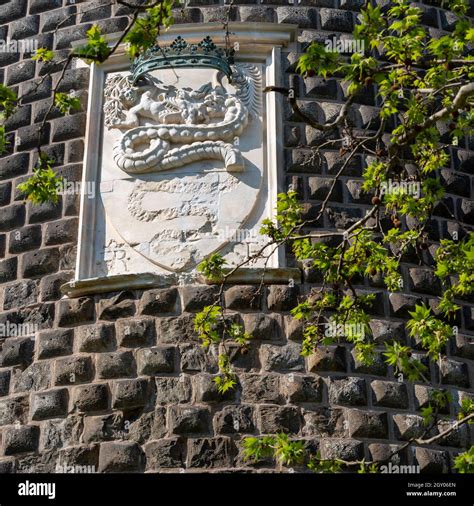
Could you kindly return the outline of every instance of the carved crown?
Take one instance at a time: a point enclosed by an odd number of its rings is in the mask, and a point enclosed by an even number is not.
[[[234,61],[233,59],[235,51],[232,49],[224,49],[217,47],[211,38],[207,36],[197,44],[190,44],[184,40],[181,36],[178,36],[170,46],[161,46],[157,44],[135,59],[131,69],[133,82],[135,82],[144,74],[153,70],[175,68],[208,67],[223,71],[229,78],[232,74],[231,65]]]

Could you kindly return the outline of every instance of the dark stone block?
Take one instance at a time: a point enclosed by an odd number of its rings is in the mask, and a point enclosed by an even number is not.
[[[383,412],[372,412],[352,409],[348,411],[347,415],[350,437],[388,438],[387,414]]]
[[[55,365],[55,385],[68,385],[90,381],[92,380],[93,376],[92,362],[90,357],[77,356],[79,357],[69,357],[56,360]]]
[[[169,409],[169,425],[170,431],[174,434],[188,434],[209,433],[210,421],[209,411],[207,409],[191,406],[171,406]]]
[[[67,414],[68,398],[68,394],[67,389],[56,389],[54,390],[44,391],[33,394],[31,413],[33,420],[40,420],[62,416]]]
[[[202,286],[186,286],[181,288],[183,311],[190,312],[201,311],[205,306],[212,305],[215,301],[217,293],[216,287],[214,286],[200,285]]]
[[[73,354],[73,343],[74,335],[72,329],[62,330],[49,330],[41,332],[38,338],[38,359],[45,359],[65,355]]]
[[[128,377],[132,376],[135,370],[135,360],[131,352],[117,352],[115,353],[102,353],[97,356],[96,368],[98,378],[103,379],[113,379],[123,377]]]
[[[176,348],[172,346],[160,346],[158,347],[146,348],[140,349],[137,353],[137,357],[138,373],[141,375],[146,375],[153,376],[162,373],[170,373],[174,371],[175,367]]]
[[[25,206],[22,204],[12,204],[12,205],[5,207],[0,208],[0,231],[2,232],[11,230],[22,227],[25,222]]]
[[[132,379],[130,380],[122,380],[114,382],[112,392],[112,407],[115,409],[130,409],[145,406],[148,402],[148,387],[149,385],[147,380],[139,379]]]
[[[33,339],[21,337],[8,337],[3,344],[2,350],[0,354],[0,363],[1,367],[15,366],[20,365],[25,366],[32,362],[34,351],[34,343]]]
[[[37,283],[33,281],[24,281],[5,287],[4,296],[3,308],[7,310],[19,307],[24,307],[36,303],[38,291],[37,288]]]
[[[36,249],[40,247],[42,238],[41,235],[41,229],[40,225],[24,226],[19,230],[14,231],[9,234],[9,253],[16,254],[32,249]]]
[[[62,200],[60,196],[57,204],[55,204],[50,202],[42,204],[36,205],[29,202],[27,207],[28,215],[28,223],[40,223],[51,220],[60,218],[62,211]]]
[[[62,297],[62,293],[60,287],[64,284],[74,279],[74,271],[68,272],[62,272],[43,277],[40,283],[41,301],[56,301]]]
[[[20,426],[18,427],[12,427],[5,429],[2,435],[3,437],[3,451],[4,455],[14,455],[19,453],[32,452],[37,450],[39,442],[39,426]]]
[[[56,272],[59,267],[59,250],[55,248],[42,249],[44,250],[27,252],[23,255],[22,262],[22,276],[25,278],[33,278]]]
[[[74,389],[73,402],[74,407],[80,411],[86,412],[91,411],[99,411],[107,408],[108,404],[108,388],[106,384],[94,384],[77,387]]]
[[[119,346],[126,347],[133,347],[154,344],[156,337],[156,333],[153,319],[123,319],[117,321],[117,339]]]
[[[84,136],[86,121],[86,113],[78,113],[53,120],[53,126],[52,141],[55,142],[73,139]]]
[[[104,473],[115,473],[138,472],[143,470],[144,464],[144,456],[143,452],[138,444],[133,442],[106,442],[100,445],[99,464],[99,472]]]
[[[15,280],[17,275],[17,257],[13,257],[8,259],[0,261],[0,283],[4,283]]]
[[[51,77],[48,76],[22,83],[20,88],[21,90],[21,94],[24,98],[23,97],[22,103],[29,103],[50,97],[52,89],[52,84]]]
[[[100,353],[112,350],[115,346],[115,328],[113,324],[93,324],[95,325],[83,326],[78,327],[76,331],[79,342],[79,352],[89,352]]]
[[[10,0],[6,2],[2,2],[3,4],[0,10],[0,25],[9,23],[14,20],[26,15],[27,5],[28,4],[27,0]]]
[[[62,300],[59,302],[58,313],[58,326],[69,326],[94,320],[94,301],[92,298],[82,297],[83,298]]]
[[[231,438],[224,437],[218,437],[216,438],[206,438],[188,439],[187,463],[189,468],[208,468],[229,467],[233,466],[235,452]]]

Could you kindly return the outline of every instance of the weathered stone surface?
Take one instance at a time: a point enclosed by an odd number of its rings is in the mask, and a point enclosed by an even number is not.
[[[300,28],[316,28],[316,10],[311,8],[280,7],[277,8],[278,23],[285,23],[296,24],[300,26]]]
[[[345,349],[340,346],[318,346],[314,353],[307,358],[307,367],[310,372],[320,372],[324,371],[335,372],[345,372],[346,368]]]
[[[371,383],[371,386],[374,405],[388,407],[406,409],[408,408],[408,393],[405,383],[376,380]]]
[[[243,402],[256,403],[264,402],[275,403],[279,403],[283,401],[283,397],[280,392],[280,376],[275,374],[267,374],[263,375],[255,374],[242,374],[240,378],[242,390],[241,398]]]
[[[217,412],[214,417],[214,426],[216,434],[253,433],[255,430],[253,409],[251,406],[237,405],[230,405],[224,407],[221,411]]]
[[[4,283],[15,280],[17,275],[18,258],[13,257],[2,261],[0,261],[0,283]]]
[[[404,344],[406,340],[405,335],[405,324],[402,322],[397,322],[386,320],[372,319],[369,323],[374,339],[377,343],[383,343],[390,340],[396,340]]]
[[[8,395],[9,391],[11,374],[9,370],[3,370],[5,371],[0,371],[0,397],[3,397]]]
[[[284,406],[263,405],[258,407],[256,417],[257,425],[261,433],[268,434],[274,434],[280,432],[298,433],[301,425],[301,415],[298,409],[294,407]]]
[[[0,426],[14,424],[25,424],[28,416],[29,402],[28,396],[13,396],[0,400]]]
[[[92,325],[87,325],[79,327],[75,330],[79,343],[79,352],[95,352],[99,353],[113,350],[115,343],[115,327],[113,324],[105,323],[100,323]]]
[[[424,385],[415,385],[414,388],[415,403],[415,407],[418,411],[428,406],[432,399],[432,395],[435,389],[433,387],[429,387]],[[449,406],[439,408],[441,413],[445,414],[449,412]]]
[[[178,293],[177,288],[165,289],[152,290],[144,292],[139,304],[139,313],[146,315],[159,315],[174,312],[176,307]]]
[[[68,385],[83,382],[90,381],[93,376],[92,362],[90,357],[84,357],[81,356],[75,357],[62,358],[55,361],[55,385]]]
[[[84,426],[83,425],[83,417],[80,415],[73,414],[68,417],[43,421],[41,424],[40,447],[40,452],[58,450],[67,446],[79,444]]]
[[[9,206],[0,208],[0,232],[7,232],[11,230],[17,229],[23,226],[25,222],[25,206],[21,204],[14,204]]]
[[[405,464],[407,461],[407,453],[405,449],[396,453],[395,452],[400,449],[400,445],[384,444],[374,443],[368,445],[369,452],[372,460],[381,462],[386,465],[389,462],[396,465]],[[380,471],[383,472],[383,469]]]
[[[144,455],[139,445],[131,442],[106,442],[100,445],[99,464],[99,472],[108,473],[137,472],[142,471],[144,466]]]
[[[198,339],[194,330],[193,316],[188,314],[184,314],[176,317],[169,317],[159,318],[156,320],[158,341],[160,343],[164,343],[174,344],[177,342],[193,341],[197,343]]]
[[[80,445],[64,448],[58,451],[58,459],[55,472],[70,473],[76,472],[78,466],[80,466],[83,472],[94,473],[98,470],[99,449],[99,445]]]
[[[96,356],[96,363],[97,377],[101,379],[111,379],[123,377],[128,377],[134,375],[135,365],[135,361],[132,352],[116,352],[114,353],[102,353]]]
[[[81,297],[83,298],[60,300],[58,307],[58,325],[63,327],[76,325],[82,323],[86,323],[94,320],[95,309],[93,299],[88,297]]]
[[[187,466],[193,468],[203,468],[226,467],[231,467],[234,459],[235,451],[231,439],[227,437],[218,437],[216,438],[206,438],[188,439],[187,462]]]
[[[59,250],[55,248],[50,248],[42,250],[27,252],[22,256],[22,276],[26,278],[33,278],[56,272],[59,267]]]
[[[38,363],[33,363],[24,370],[18,369],[14,369],[12,374],[11,383],[12,391],[16,393],[44,390],[49,388],[52,386],[51,377],[51,364],[44,362],[40,362]]]
[[[87,444],[95,442],[109,441],[115,439],[124,439],[128,433],[124,429],[124,424],[123,415],[120,413],[114,413],[114,414],[98,416],[88,416],[84,418],[82,438],[83,442]]]
[[[300,371],[304,370],[304,360],[301,354],[301,346],[295,343],[290,343],[284,346],[266,345],[262,345],[260,348],[260,359],[262,367],[265,371]]]
[[[150,375],[150,376],[162,373],[170,373],[175,370],[176,354],[176,348],[172,346],[157,346],[159,347],[146,348],[140,349],[137,353],[137,357],[138,373],[141,375]]]
[[[319,407],[317,408],[311,408],[311,410],[305,410],[304,415],[303,435],[309,437],[316,437],[320,438],[333,437],[348,437],[347,424],[344,419],[344,411],[340,408],[335,408]]]
[[[154,343],[156,335],[154,323],[152,319],[121,319],[116,322],[117,335],[117,339],[119,346],[126,347],[144,346],[145,345]]]
[[[298,285],[291,286],[287,285],[273,285],[269,287],[269,291],[267,299],[267,305],[269,310],[274,311],[289,311],[295,307],[298,303],[299,287]]]
[[[215,300],[217,293],[216,286],[201,285],[199,286],[186,286],[181,288],[182,305],[183,311],[192,312],[201,311],[204,307],[212,304]]]
[[[440,294],[441,286],[439,278],[437,278],[432,270],[428,268],[421,268],[417,267],[408,269],[409,276],[410,282],[410,289],[415,292],[433,294],[431,295],[436,295]]]
[[[351,352],[351,363],[353,371],[357,373],[368,374],[376,376],[386,376],[388,371],[387,363],[384,359],[385,357],[380,353],[376,352],[373,361],[370,363],[364,363],[357,359],[357,352],[354,348]]]
[[[185,442],[183,439],[175,437],[155,441],[151,441],[145,445],[146,463],[146,470],[158,470],[164,468],[180,468],[184,466],[185,458]]]
[[[441,382],[444,384],[448,384],[455,385],[466,388],[470,386],[468,369],[466,363],[445,358],[441,362],[440,366]]]
[[[404,294],[396,293],[389,293],[389,302],[391,310],[391,315],[402,318],[410,318],[409,312],[415,310],[415,305],[421,303],[421,298]]]
[[[116,409],[127,409],[145,406],[148,402],[148,381],[141,379],[133,379],[131,380],[126,380],[114,381],[112,389],[112,407]]]
[[[238,286],[233,286],[225,291],[225,304],[228,309],[237,310],[248,310],[252,309],[257,310],[261,309],[262,301],[262,294],[258,291],[258,287],[251,285],[240,285]]]
[[[159,377],[155,378],[156,388],[156,400],[157,404],[167,404],[186,403],[190,401],[191,397],[191,383],[189,375],[181,375],[178,377]]]
[[[170,431],[174,434],[197,434],[208,433],[210,429],[210,414],[208,409],[191,406],[170,406],[168,414],[169,426]]]
[[[4,429],[2,436],[3,450],[3,454],[7,456],[20,453],[36,451],[39,441],[39,426],[19,426],[17,427],[12,427]]]
[[[252,337],[253,339],[270,340],[281,340],[281,321],[279,315],[270,315],[258,313],[259,314],[244,314],[243,318],[245,329]]]
[[[99,411],[107,408],[108,404],[108,388],[107,384],[92,384],[90,385],[78,386],[73,391],[73,404],[76,409],[80,411]]]
[[[0,366],[3,367],[19,365],[26,365],[32,362],[34,350],[34,340],[27,338],[7,338],[3,344],[2,351],[0,354]]]
[[[40,286],[41,298],[42,301],[55,301],[61,298],[62,294],[60,289],[62,285],[72,280],[74,275],[75,274],[71,271],[67,272],[62,272],[43,277],[40,282]]]
[[[388,429],[387,414],[383,412],[366,411],[351,409],[346,414],[348,423],[349,431],[351,437],[386,438],[388,435]]]
[[[349,461],[360,460],[363,456],[363,443],[357,440],[345,439],[335,439],[325,439],[321,441],[320,449],[321,451],[321,459],[340,459]]]
[[[231,389],[224,394],[219,393],[216,383],[214,381],[215,375],[214,377],[209,374],[199,374],[192,377],[194,397],[195,402],[202,403],[215,403],[225,401],[231,399],[235,396],[235,391]]]
[[[426,429],[426,427],[423,422],[423,418],[421,416],[410,414],[403,415],[401,414],[397,414],[393,416],[395,432],[396,437],[401,440],[408,440],[414,437],[420,437]]]
[[[55,390],[44,391],[33,394],[32,400],[31,415],[33,420],[41,420],[49,418],[53,418],[67,414],[68,400],[68,393],[67,389],[53,389]]]
[[[283,394],[290,403],[307,402],[311,402],[316,403],[321,401],[322,397],[322,382],[319,377],[309,376],[305,376],[298,374],[289,374],[280,380],[282,384],[281,388]]]
[[[215,347],[211,346],[207,349],[205,349],[195,344],[183,344],[179,346],[181,368],[183,372],[217,372],[217,357],[215,351]],[[232,356],[231,352],[229,356]]]
[[[11,458],[0,458],[0,474],[11,474],[15,472],[15,459]]]
[[[120,318],[126,318],[134,315],[136,310],[132,292],[122,292],[110,299],[103,299],[99,301],[98,318],[102,320],[114,321]]]
[[[365,380],[361,378],[351,377],[340,379],[330,379],[328,383],[329,387],[329,401],[331,405],[342,405],[346,404],[351,405],[365,405],[367,401],[366,396],[366,389]]]
[[[9,252],[13,254],[17,254],[29,250],[33,249],[37,249],[41,244],[42,237],[41,234],[41,227],[38,225],[33,225],[29,226],[23,227],[19,230],[13,231],[9,236]]]
[[[434,450],[425,448],[416,447],[415,452],[416,463],[420,466],[420,473],[444,473],[448,472],[449,468],[449,461],[447,452],[443,451]]]

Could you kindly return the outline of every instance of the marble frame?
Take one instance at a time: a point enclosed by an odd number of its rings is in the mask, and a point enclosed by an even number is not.
[[[94,278],[94,250],[96,231],[97,198],[91,199],[82,191],[80,201],[80,211],[76,270],[74,280],[62,286],[63,294],[72,297],[87,294],[98,293],[123,289],[166,286],[177,282],[177,276],[173,274],[166,275],[152,273],[128,274]],[[230,23],[229,28],[232,43],[238,42],[238,52],[246,61],[264,63],[266,70],[265,81],[266,85],[281,86],[281,48],[291,49],[295,45],[297,34],[297,26],[288,24],[258,23]],[[82,181],[82,188],[87,188],[86,182],[97,181],[100,169],[97,156],[100,146],[103,125],[98,122],[95,112],[102,109],[105,78],[107,72],[122,70],[129,66],[129,60],[121,46],[108,61],[101,65],[91,63],[85,141],[84,166]],[[282,97],[276,93],[265,93],[266,120],[263,125],[274,125],[273,131],[265,130],[267,167],[269,178],[269,207],[275,209],[277,195],[282,189],[283,130],[281,117]],[[224,44],[224,33],[221,23],[197,24],[174,25],[160,37],[160,42],[164,44],[169,43],[179,34],[189,42],[197,42],[209,34],[217,45]],[[283,250],[277,250],[271,259],[267,279],[269,283],[291,278],[299,282],[298,270],[286,268]],[[261,269],[246,269],[246,282],[260,281]],[[107,36],[111,44],[118,39],[119,33]],[[79,61],[78,67],[88,66],[85,62]],[[274,142],[275,138],[281,142]]]

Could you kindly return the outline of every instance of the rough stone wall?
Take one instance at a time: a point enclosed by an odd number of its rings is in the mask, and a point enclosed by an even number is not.
[[[120,471],[273,469],[271,461],[254,466],[242,460],[239,442],[245,435],[290,431],[321,451],[322,457],[359,458],[381,457],[421,429],[420,409],[427,404],[429,385],[399,382],[380,358],[371,368],[360,366],[345,345],[323,348],[306,363],[300,355],[301,330],[288,314],[300,295],[318,281],[311,269],[304,272],[305,283],[301,287],[271,286],[254,299],[254,286],[232,286],[224,292],[231,317],[242,321],[255,340],[245,355],[230,344],[239,376],[238,390],[221,399],[212,382],[218,349],[204,353],[193,331],[192,314],[213,300],[216,287],[189,286],[60,300],[59,286],[72,278],[75,261],[79,197],[67,195],[56,205],[31,206],[14,188],[31,174],[35,161],[34,146],[39,123],[46,112],[52,87],[58,78],[59,66],[30,61],[27,54],[0,53],[0,78],[23,94],[30,91],[24,108],[8,120],[11,150],[0,158],[0,323],[33,323],[41,330],[31,337],[0,339],[0,472],[54,472],[58,465],[89,465],[101,472]],[[38,39],[40,45],[62,52],[75,40],[81,39],[94,22],[106,33],[116,32],[127,26],[126,9],[101,3],[66,0],[0,0],[0,39]],[[303,0],[295,6],[281,0],[237,1],[231,11],[231,20],[295,23],[301,27],[300,43],[352,31],[359,0]],[[326,151],[322,160],[312,159],[310,150],[298,146],[316,143],[318,134],[296,121],[287,107],[285,114],[285,173],[304,201],[308,216],[312,216],[342,161],[337,151]],[[377,280],[360,288],[377,293],[371,325],[377,344],[396,336],[406,342],[404,317],[420,299],[434,306],[439,287],[430,272],[408,255],[404,267],[405,289],[399,294],[388,294]],[[81,179],[88,70],[68,70],[60,91],[80,90],[84,110],[62,119],[53,110],[45,140],[60,173],[73,182]],[[435,240],[455,230],[462,236],[459,220],[469,227],[474,224],[473,180],[474,144],[463,141],[453,151],[453,163],[439,174],[447,188],[446,203],[456,220],[442,206],[438,209],[430,231]],[[458,321],[459,334],[440,370],[430,363],[431,382],[440,381],[453,393],[452,416],[472,385],[474,351],[466,336],[474,330],[474,304],[467,300]],[[298,54],[284,53],[285,82],[292,79],[306,110],[320,120],[330,118],[344,93],[338,81],[291,76]],[[348,168],[334,194],[330,212],[318,226],[330,228],[360,217],[369,201],[359,192],[363,161],[359,156]],[[420,465],[422,471],[444,471],[451,467],[453,455],[470,442],[466,426],[438,445],[402,452],[402,462]],[[226,7],[217,1],[191,0],[186,10],[176,9],[176,23],[222,21]],[[453,28],[450,14],[426,4],[424,22],[435,35]],[[367,94],[360,98],[351,118],[359,129],[373,123],[374,97]]]

